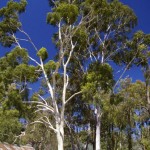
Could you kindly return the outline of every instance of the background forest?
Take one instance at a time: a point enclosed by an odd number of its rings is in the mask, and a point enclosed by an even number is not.
[[[140,30],[136,31],[136,27],[138,23],[137,18],[133,10],[118,0],[47,0],[47,5],[49,10],[43,10],[45,23],[51,29],[50,33],[44,31],[47,29],[42,28],[44,34],[48,36],[50,43],[46,41],[44,45],[38,46],[35,41],[43,33],[33,32],[34,36],[29,34],[24,28],[24,20],[22,16],[27,13],[30,1],[22,0],[7,0],[2,4],[0,0],[0,35],[1,53],[4,54],[0,59],[0,141],[18,145],[31,144],[36,150],[130,150],[150,150],[150,58],[150,34],[147,34]],[[141,71],[144,79],[133,82],[132,80],[137,72],[136,69]],[[125,76],[130,69],[134,74],[131,76]],[[29,28],[28,31],[34,31],[34,28]]]

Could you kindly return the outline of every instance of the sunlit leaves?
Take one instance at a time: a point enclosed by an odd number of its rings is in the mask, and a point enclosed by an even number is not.
[[[41,57],[43,61],[47,59],[48,57],[48,53],[46,49],[46,48],[43,47],[37,52],[37,56]]]
[[[52,60],[48,61],[44,66],[44,68],[47,73],[48,74],[49,74],[53,71],[55,70],[56,66],[56,62],[55,62]]]
[[[101,99],[102,95],[101,94],[110,91],[112,87],[114,82],[113,80],[112,67],[107,64],[101,64],[96,62],[96,63],[91,64],[89,68],[89,70],[86,76],[85,75],[85,80],[83,84],[82,89],[84,93],[84,97],[94,99],[96,100]]]
[[[48,13],[47,18],[47,22],[52,24],[53,25],[57,25],[61,20],[65,22],[67,24],[72,24],[77,20],[78,14],[78,7],[75,5],[73,4],[61,3],[57,6],[59,7],[54,8],[52,13]]]

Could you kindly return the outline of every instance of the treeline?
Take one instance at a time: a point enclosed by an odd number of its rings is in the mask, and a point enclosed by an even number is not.
[[[3,47],[3,52],[8,46],[11,50],[0,58],[0,142],[15,143],[21,145],[30,144],[38,150],[101,150],[150,150],[150,70],[149,61],[150,35],[141,31],[133,32],[137,24],[137,18],[132,9],[117,0],[107,1],[109,0],[102,0],[66,1],[50,0],[49,3],[51,10],[47,15],[46,19],[51,28],[57,29],[56,33],[51,37],[56,47],[56,52],[53,60],[48,59],[51,52],[44,47],[40,48],[35,45],[28,33],[24,31],[21,23],[19,17],[26,10],[27,0],[22,0],[18,1],[8,0],[7,6],[0,8],[0,42]],[[132,83],[132,77],[124,77],[125,72],[134,68],[141,69],[145,81],[136,80],[136,82]],[[116,71],[121,72],[120,77],[116,79]],[[32,45],[31,49],[27,46],[26,42]]]

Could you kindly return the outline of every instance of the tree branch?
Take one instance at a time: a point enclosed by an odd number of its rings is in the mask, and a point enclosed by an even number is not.
[[[74,93],[71,97],[66,100],[65,104],[67,104],[71,99],[77,95],[82,93],[82,91],[81,91]]]

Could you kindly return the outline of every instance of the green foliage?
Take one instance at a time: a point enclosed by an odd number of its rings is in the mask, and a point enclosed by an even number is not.
[[[115,62],[118,63],[122,62],[127,64],[131,62],[132,62],[130,66],[128,68],[132,66],[134,64],[138,66],[140,66],[140,65],[144,67],[147,67],[148,66],[149,56],[150,54],[148,50],[150,45],[150,41],[149,38],[150,38],[149,34],[142,33],[144,32],[142,31],[138,31],[133,35],[132,40],[131,40],[127,42],[127,46],[126,51],[121,51],[121,53],[116,54],[113,59],[114,59]],[[133,59],[134,57],[134,61]],[[121,58],[123,59],[120,59]]]
[[[12,108],[13,107],[17,108],[16,109],[21,111],[23,106],[22,101],[21,95],[18,94],[20,93],[16,90],[13,90],[9,91],[7,95],[9,97],[6,99],[5,100],[2,104],[4,110],[7,109],[8,110]]]
[[[13,50],[0,59],[0,73],[1,71],[0,78],[0,97],[1,113],[2,111],[0,120],[4,121],[1,121],[1,125],[2,129],[0,129],[0,141],[8,142],[11,143],[15,141],[16,136],[20,135],[22,126],[20,122],[19,123],[19,118],[22,117],[26,119],[32,118],[33,116],[31,112],[31,108],[33,112],[34,108],[30,104],[29,106],[25,103],[22,101],[28,101],[29,99],[29,93],[27,83],[30,82],[34,82],[38,79],[39,74],[36,73],[36,67],[31,65],[28,65],[28,54],[26,50],[22,48],[16,47]]]
[[[149,138],[150,134],[149,127],[144,127],[146,128],[142,127],[141,131],[142,129],[142,137],[140,141],[140,143],[144,149],[149,150],[150,148],[150,142]]]
[[[91,64],[89,68],[89,70],[86,76],[85,77],[85,82],[82,87],[83,91],[87,91],[89,93],[90,90],[93,94],[94,96],[94,93],[99,92],[101,90],[105,91],[105,92],[112,88],[114,80],[113,82],[113,80],[112,67],[107,64],[101,64],[96,62],[96,63]]]
[[[74,30],[76,31],[73,37],[73,43],[77,43],[76,48],[77,51],[79,49],[83,51],[84,51],[86,47],[88,40],[88,32],[86,28],[87,27],[82,26],[84,27],[81,26],[81,27],[77,29],[75,28]],[[79,53],[83,53],[80,51],[79,51]]]
[[[44,149],[46,150],[50,148],[51,147],[53,147],[53,149],[56,149],[57,145],[55,134],[49,131],[49,130],[45,125],[41,124],[30,124],[26,130],[26,134],[21,140],[22,143],[24,144],[33,143],[34,148],[37,149]]]
[[[55,70],[56,66],[56,63],[52,60],[48,61],[44,66],[44,68],[48,75],[49,73],[50,75],[51,71]]]
[[[31,82],[35,82],[36,81],[38,77],[38,73],[36,73],[36,67],[31,65],[23,64],[18,65],[16,68],[15,67],[13,74],[14,72],[14,75],[18,81],[21,81],[25,80]]]
[[[47,16],[47,23],[49,23],[53,25],[57,25],[61,19],[61,17],[59,13],[54,12],[52,13],[48,13]]]
[[[43,61],[47,59],[48,57],[47,49],[43,47],[37,52],[37,56],[41,57]]]
[[[7,59],[7,60],[9,63],[9,64],[13,66],[13,67],[18,64],[23,63],[27,64],[28,62],[28,54],[26,50],[22,48],[16,47],[11,51],[11,52],[6,55]]]
[[[44,109],[36,114],[32,112],[35,112],[37,104],[33,103],[24,104],[23,102],[28,100],[39,101],[40,99],[39,94],[45,98],[45,108],[52,104],[52,97],[48,97],[48,87],[46,81],[50,81],[56,102],[58,105],[59,112],[61,112],[62,102],[62,90],[64,85],[63,80],[63,69],[62,62],[66,63],[71,47],[71,41],[75,46],[67,68],[68,85],[65,82],[67,90],[66,95],[66,100],[75,93],[82,90],[82,95],[77,95],[65,105],[65,114],[61,114],[65,118],[68,123],[66,128],[69,127],[69,132],[65,132],[65,146],[70,148],[72,143],[76,146],[88,142],[94,145],[95,141],[95,129],[96,123],[95,114],[93,110],[93,103],[101,107],[101,136],[103,149],[116,149],[120,147],[119,143],[123,145],[122,149],[127,149],[127,144],[129,139],[127,136],[127,128],[134,128],[135,121],[145,121],[142,117],[135,114],[135,109],[140,110],[142,106],[147,107],[145,91],[145,85],[141,82],[131,83],[131,80],[124,80],[120,86],[120,90],[115,93],[111,94],[114,83],[113,71],[112,66],[105,62],[109,59],[118,64],[124,63],[128,63],[135,57],[134,61],[129,67],[134,64],[148,67],[150,52],[147,51],[150,43],[150,35],[146,35],[141,30],[133,35],[132,40],[130,37],[131,30],[136,26],[137,18],[132,10],[117,0],[110,1],[106,0],[94,0],[76,1],[53,0],[52,11],[47,16],[47,23],[56,26],[60,25],[61,41],[59,39],[59,33],[55,33],[54,38],[55,45],[59,50],[55,60],[60,60],[61,62],[57,62],[50,60],[44,62],[44,68],[49,80],[38,78],[43,76],[40,65],[37,67],[29,64],[27,49],[16,47],[4,57],[0,59],[0,103],[1,107],[0,114],[0,141],[14,142],[14,136],[19,134],[21,129],[21,124],[17,121],[21,117],[27,119],[29,123],[46,115],[55,127],[56,120],[54,120],[59,114],[52,113],[53,117]],[[7,6],[0,9],[0,41],[3,46],[12,46],[16,43],[15,34],[21,26],[19,19],[19,14],[25,11],[26,4],[25,0],[18,2],[11,0],[7,4]],[[57,145],[55,136],[47,127],[42,124],[35,125],[31,124],[26,130],[26,135],[21,142],[26,143],[35,143],[37,149],[48,149],[51,147],[56,150]],[[36,54],[44,61],[49,57],[46,48],[42,47]],[[38,88],[36,93],[29,93],[28,85],[37,81]],[[149,136],[143,134],[145,138],[141,139],[141,144],[148,146],[147,140]],[[88,124],[90,127],[90,137],[84,127]],[[52,81],[52,76],[57,66],[58,70]],[[99,63],[103,54],[104,64]],[[73,134],[73,143],[70,142],[70,138]],[[90,61],[92,56],[97,62]],[[76,133],[74,128],[78,128],[80,131]],[[148,78],[149,72],[144,75]],[[87,72],[82,71],[87,67]],[[82,143],[78,143],[79,138]],[[49,107],[50,111],[53,108]],[[54,112],[55,110],[53,101]]]
[[[124,98],[119,94],[112,94],[110,98],[110,104],[112,105],[116,105],[120,104],[123,100]]]
[[[15,44],[15,40],[13,36],[14,35],[12,34],[17,32],[19,27],[21,27],[21,22],[19,20],[18,15],[23,12],[25,11],[26,4],[27,4],[26,0],[21,0],[20,2],[16,2],[12,0],[10,0],[7,4],[7,6],[0,9],[0,36],[1,34],[0,38],[0,42],[3,46],[10,47],[14,42]]]
[[[81,88],[83,92],[83,99],[85,99],[91,102],[98,103],[100,103],[102,106],[102,101],[107,99],[108,95],[107,97],[108,94],[111,90],[114,83],[113,76],[113,71],[110,65],[106,64],[101,64],[97,62],[96,62],[92,64],[91,64],[89,68],[88,73],[86,74],[84,82],[83,81],[82,86]]]
[[[1,108],[0,111],[0,141],[3,142],[13,143],[14,142],[16,138],[15,136],[17,136],[21,134],[21,130],[22,126],[18,119],[19,115],[18,111],[14,109],[15,110],[9,110],[3,111]]]
[[[118,0],[110,3],[107,2],[107,0],[100,0],[95,1],[87,0],[84,5],[85,9],[85,12],[83,13],[87,14],[90,10],[93,10],[93,15],[97,15],[98,18],[104,20],[101,22],[95,22],[98,23],[93,25],[96,25],[97,29],[99,29],[104,32],[106,31],[108,26],[110,23],[111,21],[113,28],[118,30],[119,21],[121,21],[121,27],[119,30],[123,32],[121,33],[130,32],[130,29],[134,27],[136,25],[137,21],[137,19],[133,11],[128,6],[124,5],[120,2]],[[116,34],[116,39],[119,35],[120,34]],[[121,39],[121,36],[120,37]]]
[[[79,11],[78,13],[78,7],[76,5],[72,4],[65,3],[61,3],[57,6],[59,7],[54,8],[52,13],[48,13],[47,18],[47,23],[49,23],[53,25],[57,25],[61,20],[65,22],[67,24],[73,24],[77,19]]]

